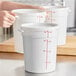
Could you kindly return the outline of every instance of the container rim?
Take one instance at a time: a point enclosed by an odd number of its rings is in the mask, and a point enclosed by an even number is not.
[[[30,29],[34,29],[32,28],[37,29],[58,29],[60,27],[56,24],[46,23],[25,23],[27,24],[22,24],[21,27],[23,29],[29,28]]]
[[[19,14],[26,14],[24,13],[29,14],[35,14],[47,12],[45,10],[37,9],[16,9],[11,11],[14,13]]]

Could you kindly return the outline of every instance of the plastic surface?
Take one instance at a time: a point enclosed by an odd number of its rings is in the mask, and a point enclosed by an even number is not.
[[[58,45],[62,45],[66,44],[66,37],[67,25],[68,13],[70,12],[69,8],[63,7],[47,6],[42,6],[48,10],[47,15],[46,22],[49,23],[54,23],[58,25],[59,26],[58,37]]]
[[[18,30],[23,23],[32,23],[30,22],[35,23],[41,23],[45,22],[45,18],[46,12],[42,11],[43,10],[33,9],[18,9],[16,10],[11,11],[15,13],[16,13],[17,17],[16,15],[16,20],[13,27],[14,29],[14,34],[15,44],[15,48],[17,52],[22,53],[23,53],[23,45],[22,40],[23,42],[22,38],[22,35],[21,34]]]
[[[29,24],[31,25],[27,24],[24,24],[22,27],[22,31],[23,31],[25,32],[22,32],[23,38],[24,56],[25,54],[25,67],[26,71],[34,73],[45,73],[55,71],[56,63],[56,58],[57,44],[57,33],[58,29],[57,25],[54,25],[46,23],[43,23],[39,24],[31,24],[33,25]]]

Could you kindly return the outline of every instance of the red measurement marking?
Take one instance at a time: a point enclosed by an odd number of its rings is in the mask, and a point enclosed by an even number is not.
[[[52,11],[52,13],[57,13],[53,11]]]
[[[51,11],[47,11],[46,14],[53,13]]]
[[[51,40],[44,40],[44,42],[51,42]]]
[[[50,20],[52,18],[48,17],[47,20]]]
[[[50,15],[46,15],[46,18],[50,17],[48,16]]]
[[[57,13],[54,11],[47,11],[46,13],[48,14],[49,13]]]
[[[48,43],[52,41],[46,40],[43,41],[46,42],[46,70],[48,66],[47,61],[48,63],[48,50],[49,52],[48,47]]]
[[[47,13],[46,18],[47,20],[51,20],[51,23],[54,23],[52,22],[56,20],[51,19],[53,18],[53,14],[57,12],[51,10],[46,12]],[[49,19],[49,15],[50,13],[51,17]]]
[[[44,17],[42,16],[37,16],[37,17],[39,20],[40,23],[40,19]]]
[[[51,33],[53,32],[51,32],[47,30],[48,31],[45,31],[43,32],[47,34],[47,38],[49,38],[49,34]]]
[[[48,41],[47,39],[46,46],[46,63],[48,60]],[[47,68],[47,62],[46,64],[46,70]]]
[[[46,15],[46,19],[49,20],[55,21],[55,19],[54,19],[48,15]]]
[[[50,20],[50,18],[48,17],[46,17],[46,20]]]
[[[48,15],[46,15],[46,19],[49,20],[52,18]]]
[[[51,23],[53,23],[52,20],[52,12],[51,15]]]
[[[43,18],[43,16],[37,16],[37,18]]]

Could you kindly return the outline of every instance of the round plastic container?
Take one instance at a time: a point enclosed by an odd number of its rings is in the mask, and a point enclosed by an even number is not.
[[[56,60],[57,44],[57,36],[58,26],[56,24],[42,23],[35,24],[31,23],[33,24],[24,24],[20,27],[22,27],[21,30],[18,30],[22,32],[21,35],[22,33],[23,41],[24,54],[25,58],[24,58],[25,60],[25,70],[29,72],[36,73],[46,73],[50,72],[55,71],[56,67]]]
[[[46,21],[46,23],[53,23],[58,25],[59,26],[58,37],[58,45],[62,45],[66,44],[66,36],[67,32],[66,34],[67,30],[67,23],[69,11],[70,11],[69,8],[63,7],[47,6],[43,6],[45,9],[46,7],[47,12]]]
[[[11,11],[15,13],[16,13],[16,20],[13,27],[14,29],[14,34],[15,44],[15,48],[17,52],[22,53],[23,53],[23,48],[22,37],[19,31],[18,30],[22,24],[27,23],[32,23],[30,22],[35,23],[44,23],[45,21],[46,12],[42,11],[44,10],[34,9],[17,9],[15,10]]]

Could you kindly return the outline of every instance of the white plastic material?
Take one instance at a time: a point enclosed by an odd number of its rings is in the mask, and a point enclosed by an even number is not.
[[[68,8],[61,8],[57,10],[57,24],[59,25],[58,38],[58,45],[62,45],[66,44],[66,40],[67,30],[67,23],[69,10]]]
[[[29,72],[36,73],[45,73],[55,71],[56,65],[56,59],[57,45],[57,34],[58,26],[54,24],[42,23],[38,23],[40,24],[23,24],[21,30],[22,28],[23,42],[24,49],[25,63],[25,70]]]
[[[45,18],[46,12],[43,11],[38,9],[18,9],[16,10],[11,11],[15,13],[16,13],[17,17],[16,15],[16,20],[13,27],[14,29],[14,34],[15,44],[15,48],[17,52],[22,53],[23,53],[23,47],[22,38],[21,34],[18,30],[23,23],[32,23],[30,22],[35,23],[41,23],[45,22]]]
[[[62,45],[66,44],[66,35],[67,27],[67,23],[68,13],[70,12],[69,8],[64,7],[60,7],[48,6],[42,6],[45,8],[49,11],[48,18],[46,18],[46,22],[49,23],[54,23],[58,25],[59,26],[58,37],[58,45]]]

